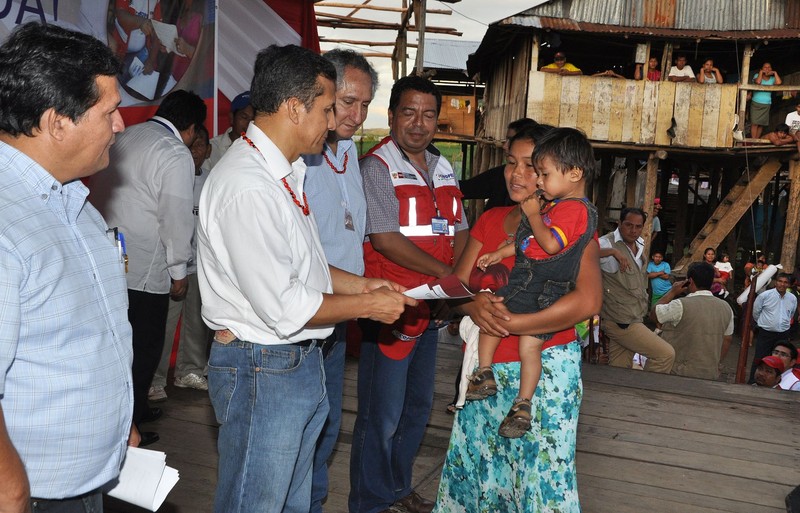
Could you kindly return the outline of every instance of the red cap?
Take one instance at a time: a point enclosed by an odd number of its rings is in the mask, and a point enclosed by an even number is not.
[[[772,368],[776,369],[779,373],[783,373],[785,369],[783,362],[779,357],[770,355],[759,359],[754,360],[754,364],[757,366],[762,363]]]

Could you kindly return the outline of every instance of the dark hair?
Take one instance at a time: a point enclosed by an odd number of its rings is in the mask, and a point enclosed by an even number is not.
[[[790,355],[791,355],[790,359],[796,360],[798,356],[798,350],[795,345],[788,341],[778,341],[773,345],[772,350],[779,346],[785,347],[785,348],[789,349]]]
[[[691,279],[697,288],[701,290],[708,290],[712,286],[715,274],[715,270],[713,266],[706,262],[695,262],[690,265],[687,272],[687,279]]]
[[[643,209],[635,207],[626,207],[621,210],[619,219],[620,223],[624,221],[630,214],[638,215],[642,217],[646,223],[647,217],[647,213]]]
[[[206,105],[200,97],[193,92],[181,90],[175,90],[163,98],[159,107],[155,114],[168,120],[180,131],[186,130],[193,125],[198,126],[205,122],[207,111]]]
[[[196,125],[196,135],[198,139],[204,140],[205,143],[208,144],[210,139],[208,130],[203,123],[201,123]]]
[[[716,252],[715,248],[711,247],[707,247],[703,252],[703,256],[704,255],[710,250],[714,252],[716,256]]]
[[[324,93],[323,86],[317,82],[320,76],[335,83],[337,76],[335,67],[331,62],[310,50],[294,45],[279,46],[272,45],[258,52],[254,68],[254,74],[251,84],[251,104],[256,112],[274,114],[284,102],[294,97],[302,102],[307,110],[311,110],[315,99]]]
[[[353,50],[337,48],[324,54],[324,58],[333,64],[336,71],[337,81],[337,89],[342,87],[346,68],[351,67],[365,73],[370,77],[372,86],[371,89],[373,99],[379,84],[378,75],[373,67],[362,54]]]
[[[573,128],[555,128],[548,131],[536,141],[536,145],[532,157],[532,164],[538,168],[545,158],[550,158],[556,168],[564,174],[573,169],[580,169],[587,183],[591,183],[595,173],[596,163],[592,147],[583,132]]]
[[[437,116],[441,109],[442,97],[441,93],[436,85],[428,79],[413,75],[411,76],[403,77],[396,81],[391,90],[389,105],[389,110],[394,112],[399,104],[401,96],[406,91],[410,90],[432,95],[435,97],[437,109]]]
[[[781,272],[783,273],[781,273],[777,274],[776,279],[776,281],[782,278],[786,279],[790,284],[792,280],[790,274]]]
[[[522,127],[513,137],[508,140],[508,144],[509,148],[516,142],[521,140],[530,142],[536,144],[538,140],[542,139],[549,131],[555,128],[554,126],[541,124],[531,120],[529,124],[522,125]]]
[[[781,123],[776,126],[774,131],[777,132],[781,132],[788,133],[790,129],[789,126],[784,123]]]
[[[101,95],[96,83],[97,76],[115,76],[119,70],[119,63],[108,46],[92,36],[51,25],[41,25],[37,23],[28,23],[15,29],[0,49],[0,131],[16,136],[23,134],[30,137],[39,125],[42,115],[51,107],[57,113],[77,122],[81,116],[98,102]]]
[[[511,122],[507,125],[507,130],[513,130],[517,133],[521,131],[529,125],[538,125],[538,123],[532,119],[525,117],[527,118],[522,118],[515,120]]]

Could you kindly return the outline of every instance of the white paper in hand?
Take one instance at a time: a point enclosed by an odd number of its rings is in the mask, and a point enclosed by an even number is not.
[[[128,446],[126,455],[117,484],[105,492],[110,496],[152,511],[157,511],[180,478],[177,469],[165,465],[166,453]]]
[[[168,24],[155,20],[151,20],[157,36],[161,43],[166,49],[167,52],[172,52],[180,56],[185,57],[185,54],[179,52],[176,46],[176,40],[178,37],[177,26],[173,24]]]

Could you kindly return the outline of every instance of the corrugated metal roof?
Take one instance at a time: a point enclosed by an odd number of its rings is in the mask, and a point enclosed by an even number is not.
[[[474,53],[480,45],[480,41],[470,41],[443,39],[436,39],[425,37],[424,60],[423,68],[453,69],[455,70],[466,71],[467,67],[467,60],[470,54]]]
[[[800,39],[800,29],[746,30],[727,31],[708,29],[683,29],[650,27],[624,26],[584,22],[561,18],[529,17],[512,16],[498,23],[505,25],[511,25],[567,32],[572,31],[577,32],[638,35],[652,37],[700,39],[759,40],[766,39]]]
[[[627,33],[629,29],[641,29],[629,33],[651,34],[643,28],[699,31],[703,33],[726,32],[731,38],[733,33],[741,33],[781,31],[798,26],[800,11],[797,0],[552,0],[547,3],[526,10],[495,23],[502,24],[518,24],[524,26],[539,26],[538,22],[521,20],[536,18],[555,18],[576,23],[581,26],[585,24],[619,26],[619,33]],[[763,34],[758,38],[769,38],[769,34]]]

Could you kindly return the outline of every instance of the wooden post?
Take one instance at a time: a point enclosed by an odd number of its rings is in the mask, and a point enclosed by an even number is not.
[[[638,161],[634,158],[630,157],[626,159],[626,167],[627,171],[626,176],[626,184],[625,207],[637,207],[636,200],[636,189],[638,174]]]
[[[745,85],[749,82],[749,75],[750,61],[753,54],[752,45],[751,43],[747,43],[744,50],[741,70],[740,84]],[[744,130],[746,106],[747,102],[747,91],[740,90],[739,96],[738,125],[737,130]]]
[[[654,202],[656,190],[659,159],[655,152],[649,153],[647,164],[647,171],[644,195],[644,209],[647,214],[647,219],[645,223],[642,235],[645,241],[643,257],[645,261],[649,260],[650,245],[652,241],[652,221],[654,206]]]
[[[745,383],[746,379],[746,374],[747,360],[749,348],[752,337],[752,323],[753,307],[755,299],[756,281],[756,273],[754,268],[750,278],[751,282],[750,289],[744,311],[741,330],[741,344],[737,362],[737,368],[735,378],[735,383]]]
[[[678,262],[683,258],[684,254],[685,237],[686,231],[687,208],[685,207],[688,203],[688,195],[689,169],[680,168],[679,173],[678,200],[677,205],[676,219],[675,223],[676,225],[673,246],[674,250],[673,255],[673,265]]]
[[[663,52],[661,66],[661,81],[667,81],[668,74],[671,67],[673,46],[671,43],[666,43]]]
[[[784,235],[780,261],[783,266],[784,272],[792,273],[795,267],[797,243],[798,243],[798,232],[800,229],[800,160],[791,160],[789,163],[789,191],[788,206],[786,215]]]
[[[603,235],[607,230],[606,223],[608,202],[610,194],[608,193],[612,170],[613,170],[614,157],[609,155],[604,155],[601,159],[601,164],[599,177],[597,185],[597,192],[595,202],[598,212],[598,232]]]
[[[415,17],[415,21],[418,31],[418,42],[415,67],[417,75],[421,75],[424,67],[424,50],[426,21],[426,0],[414,0]]]

